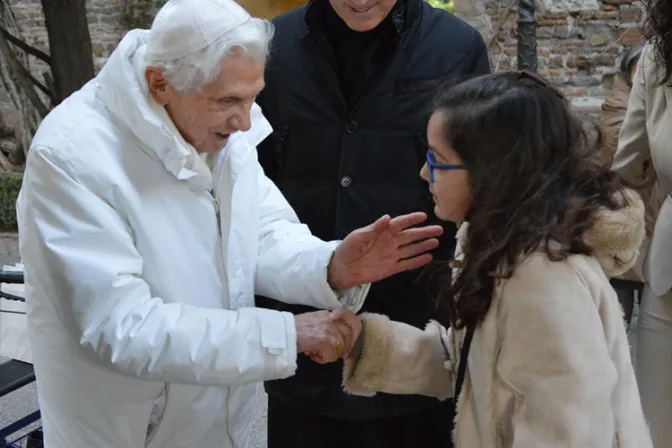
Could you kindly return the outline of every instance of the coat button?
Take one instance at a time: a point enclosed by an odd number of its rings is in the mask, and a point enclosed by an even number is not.
[[[353,134],[358,131],[358,126],[356,122],[355,121],[351,121],[345,125],[345,129],[348,134]]]
[[[352,181],[352,179],[348,176],[343,176],[341,179],[340,184],[343,188],[347,188],[351,185]]]

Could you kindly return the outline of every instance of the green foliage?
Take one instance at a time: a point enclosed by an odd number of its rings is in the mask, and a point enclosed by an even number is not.
[[[427,0],[428,3],[432,6],[439,9],[443,9],[451,13],[451,14],[454,13],[454,1],[452,0]]]
[[[15,205],[22,181],[22,173],[6,172],[8,173],[0,173],[0,231],[7,232],[17,232],[16,208]]]

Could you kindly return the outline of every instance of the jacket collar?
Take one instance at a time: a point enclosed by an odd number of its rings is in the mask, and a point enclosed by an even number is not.
[[[185,141],[163,107],[154,102],[148,92],[148,88],[144,78],[144,68],[139,69],[138,64],[142,62],[145,47],[149,37],[149,30],[132,30],[124,37],[110,57],[96,79],[100,97],[107,107],[113,119],[127,130],[150,156],[157,158],[169,172],[179,179],[203,189],[209,190],[213,188],[212,174],[194,148]],[[222,153],[244,152],[246,154],[236,154],[237,159],[243,158],[271,133],[271,126],[255,103],[251,112],[252,125],[250,131],[233,133],[227,145],[216,158],[221,159]]]
[[[608,276],[615,276],[624,273],[634,265],[638,257],[640,248],[646,233],[644,214],[645,210],[644,205],[639,194],[630,189],[624,189],[623,194],[619,194],[617,199],[621,205],[619,209],[613,210],[603,207],[597,210],[593,216],[591,224],[583,236],[583,241],[593,249],[593,256],[597,259]],[[462,248],[466,248],[468,229],[468,223],[464,222],[460,227],[457,233],[458,245],[456,260],[462,258]]]
[[[396,35],[399,36],[412,27],[415,21],[420,18],[422,3],[425,0],[398,0],[390,14]],[[325,20],[324,20],[326,8],[330,8],[328,0],[311,0],[306,8],[305,21],[309,31],[314,33],[321,38],[325,37],[326,33]]]

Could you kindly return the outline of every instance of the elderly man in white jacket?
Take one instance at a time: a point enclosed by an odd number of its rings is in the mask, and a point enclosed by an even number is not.
[[[258,165],[255,148],[272,130],[253,100],[263,87],[263,70],[273,29],[269,23],[251,17],[232,0],[170,0],[157,16],[151,30],[134,30],[125,36],[98,76],[60,105],[42,123],[31,146],[19,201],[20,249],[25,266],[29,328],[47,448],[211,448],[248,447],[256,382],[293,375],[300,353],[318,356],[351,343],[346,331],[327,321],[327,310],[298,315],[254,308],[254,293],[328,310],[343,307],[356,312],[361,305],[369,282],[428,263],[441,228],[415,226],[424,220],[422,214],[382,219],[339,242],[322,242],[311,235]],[[159,422],[148,433],[150,413],[161,402]]]

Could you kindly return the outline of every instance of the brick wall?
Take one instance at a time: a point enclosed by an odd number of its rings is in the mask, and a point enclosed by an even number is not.
[[[539,73],[548,78],[571,98],[578,111],[592,122],[599,116],[601,103],[619,69],[620,58],[625,49],[641,40],[642,2],[638,0],[537,0],[537,36]],[[495,70],[515,69],[517,56],[515,31],[517,24],[517,0],[455,0],[456,13],[479,29],[489,44],[492,65]]]
[[[579,110],[593,121],[599,113],[599,107],[617,72],[620,56],[626,47],[640,40],[639,28],[641,0],[536,0],[541,11],[537,14],[539,70],[565,91]],[[129,28],[149,25],[155,11],[166,0],[87,0],[87,10],[97,70]],[[493,68],[500,70],[516,67],[516,0],[455,0],[455,13],[474,25],[484,36],[490,47]],[[39,0],[10,0],[18,20],[22,36],[29,43],[47,51],[48,44]],[[13,109],[0,92],[0,107],[5,114],[11,114]],[[30,68],[39,75],[44,68],[33,60]],[[240,0],[255,3],[265,0]]]

